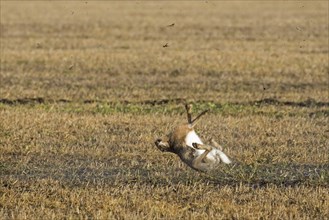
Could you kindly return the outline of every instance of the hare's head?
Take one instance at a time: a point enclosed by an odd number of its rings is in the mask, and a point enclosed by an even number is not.
[[[156,147],[163,152],[172,152],[172,150],[169,144],[168,138],[167,137],[163,139],[158,138],[155,142]]]

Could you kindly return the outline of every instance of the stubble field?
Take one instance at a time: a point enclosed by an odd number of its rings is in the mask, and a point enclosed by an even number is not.
[[[188,2],[79,2],[1,1],[0,139],[0,219],[151,219],[329,219],[329,174],[328,19],[328,1],[271,2],[219,2],[206,1]],[[235,165],[223,166],[210,173],[197,173],[182,163],[177,156],[159,152],[153,143],[156,138],[164,135],[176,125],[185,121],[184,102],[194,103],[194,113],[210,109],[197,128],[197,132],[206,140],[213,138],[223,145],[228,155],[235,161]]]

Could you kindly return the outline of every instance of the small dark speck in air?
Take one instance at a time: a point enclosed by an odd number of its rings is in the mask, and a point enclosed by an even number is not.
[[[36,44],[36,48],[42,48],[42,47],[41,43],[37,42]]]
[[[302,29],[298,27],[296,27],[296,30],[301,31],[302,31]]]

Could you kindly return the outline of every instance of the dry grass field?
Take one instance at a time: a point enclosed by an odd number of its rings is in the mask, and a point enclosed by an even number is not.
[[[0,134],[0,219],[329,219],[329,162],[328,1],[233,2],[217,1],[171,2],[139,1],[118,2],[64,1],[14,1],[1,1]],[[154,145],[154,140],[165,134],[176,125],[186,120],[183,106],[184,102],[194,102],[194,113],[210,109],[197,128],[197,132],[206,140],[212,137],[224,146],[226,153],[237,163],[224,166],[210,173],[201,173],[191,170],[174,155],[160,152]]]

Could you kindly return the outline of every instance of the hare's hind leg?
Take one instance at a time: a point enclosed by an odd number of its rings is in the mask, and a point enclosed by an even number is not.
[[[204,160],[207,156],[211,149],[211,147],[207,145],[197,144],[199,143],[192,143],[193,147],[197,149],[203,149],[206,151],[204,152],[193,160],[192,162],[192,166],[196,169],[202,171],[207,171],[209,167],[204,163]]]
[[[222,151],[223,151],[223,150],[222,146],[217,143],[214,139],[211,139],[211,141],[212,145]]]

